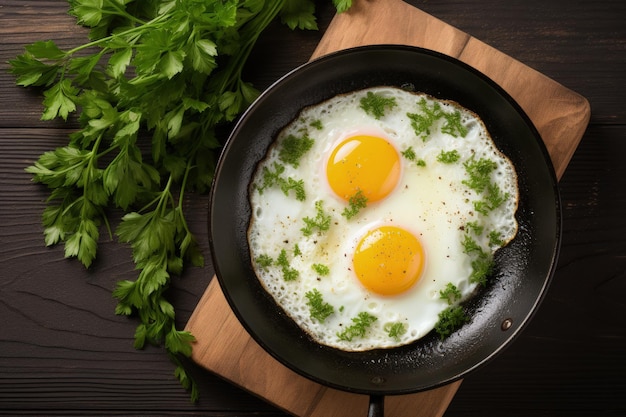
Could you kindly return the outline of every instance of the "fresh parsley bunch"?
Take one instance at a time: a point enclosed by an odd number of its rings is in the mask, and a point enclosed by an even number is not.
[[[292,29],[317,29],[313,0],[68,0],[71,12],[79,24],[90,28],[89,41],[68,50],[62,50],[52,41],[40,41],[25,47],[25,52],[9,62],[18,85],[43,87],[43,120],[66,119],[74,112],[81,128],[70,135],[67,145],[45,153],[27,170],[35,181],[49,186],[50,194],[43,216],[45,243],[51,245],[64,242],[65,257],[76,257],[88,268],[94,261],[103,225],[113,236],[108,217],[109,208],[119,208],[125,213],[115,231],[119,241],[130,244],[138,273],[137,279],[118,282],[114,294],[118,301],[116,314],[139,316],[140,321],[135,334],[135,347],[163,344],[176,367],[175,373],[194,401],[198,398],[197,388],[181,364],[181,356],[190,356],[193,334],[176,328],[174,309],[165,296],[171,277],[181,273],[185,264],[203,266],[203,256],[185,218],[183,201],[190,191],[205,192],[210,186],[220,143],[216,129],[220,124],[231,121],[258,96],[257,90],[242,79],[242,69],[259,35],[277,16]],[[332,0],[340,13],[349,7],[351,0]]]

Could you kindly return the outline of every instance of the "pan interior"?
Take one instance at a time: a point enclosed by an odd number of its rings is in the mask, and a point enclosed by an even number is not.
[[[382,45],[341,51],[309,63],[288,74],[263,93],[241,118],[226,145],[219,163],[211,194],[210,211],[210,242],[214,265],[221,287],[234,312],[252,337],[269,353],[291,369],[313,380],[335,388],[361,393],[398,394],[425,390],[454,381],[487,361],[512,341],[532,315],[549,283],[556,261],[560,237],[560,206],[555,174],[543,142],[528,117],[506,93],[483,75],[452,58],[430,51],[412,47]],[[520,199],[517,215],[519,230],[515,239],[496,254],[496,267],[490,284],[468,303],[471,321],[443,342],[433,333],[409,345],[397,348],[364,352],[345,352],[316,344],[282,311],[260,285],[251,267],[246,234],[250,215],[248,188],[252,174],[280,129],[290,122],[303,107],[318,103],[341,93],[381,85],[397,86],[427,93],[439,98],[452,100],[473,111],[481,117],[501,151],[514,163],[518,176]]]

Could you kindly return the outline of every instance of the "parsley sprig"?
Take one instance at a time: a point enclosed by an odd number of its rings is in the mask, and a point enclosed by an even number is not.
[[[311,236],[314,232],[316,228],[319,233],[327,231],[330,227],[332,219],[331,215],[327,213],[324,209],[324,204],[323,200],[318,200],[315,202],[316,216],[313,218],[308,216],[303,218],[305,226],[300,229],[304,236]]]
[[[378,318],[375,316],[367,312],[361,312],[356,316],[351,319],[352,324],[348,326],[341,332],[337,333],[339,340],[347,341],[351,341],[355,338],[360,338],[365,336],[368,330],[374,322],[376,322]]]
[[[435,328],[442,341],[464,324],[469,321],[469,318],[460,304],[455,306],[451,306],[442,311],[438,316],[438,321]]]
[[[369,91],[366,96],[362,97],[360,101],[360,108],[364,110],[368,114],[372,116],[376,119],[381,119],[385,115],[386,109],[391,109],[398,105],[396,102],[395,97],[386,97],[382,94],[376,93]]]
[[[351,219],[357,215],[360,211],[362,209],[366,208],[368,200],[360,188],[354,195],[349,198],[347,207],[345,207],[341,214],[347,219]]]
[[[305,293],[307,300],[307,304],[310,310],[310,316],[318,321],[318,322],[323,323],[328,317],[334,313],[334,307],[330,304],[324,301],[323,297],[320,291],[314,288],[314,289]]]
[[[39,41],[25,47],[25,52],[9,62],[19,86],[41,88],[44,92],[42,120],[69,119],[76,112],[79,129],[69,137],[67,145],[45,153],[26,170],[33,175],[33,181],[49,186],[50,194],[43,216],[45,243],[49,245],[64,243],[66,257],[75,257],[88,268],[95,260],[102,225],[121,242],[131,245],[133,259],[139,272],[136,280],[121,280],[113,293],[118,300],[117,314],[137,315],[140,321],[135,334],[135,347],[140,348],[148,344],[163,345],[176,366],[175,374],[196,401],[198,390],[181,365],[180,356],[190,356],[193,336],[176,328],[174,308],[167,300],[165,292],[172,277],[182,273],[185,261],[197,266],[203,265],[203,256],[184,218],[184,200],[192,192],[205,192],[210,187],[219,148],[218,126],[233,120],[257,97],[259,91],[242,79],[243,67],[260,34],[277,17],[290,28],[317,29],[313,2],[309,0],[230,0],[216,1],[194,0],[68,0],[70,11],[79,24],[90,28],[89,39],[80,45],[63,51],[52,41]],[[115,233],[110,229],[109,208],[121,209],[124,214]],[[339,12],[350,8],[350,0],[332,0]]]
[[[446,133],[454,137],[464,137],[468,134],[468,129],[463,123],[461,112],[457,110],[451,112],[447,112],[443,110],[441,105],[436,101],[430,105],[423,96],[417,104],[419,111],[416,113],[406,113],[411,121],[411,125],[414,130],[416,135],[425,142],[431,134],[431,129],[443,118],[443,122],[440,129],[442,133]]]

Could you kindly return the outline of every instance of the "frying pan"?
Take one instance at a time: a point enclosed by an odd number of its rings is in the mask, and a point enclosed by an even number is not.
[[[299,374],[329,387],[370,396],[370,415],[383,415],[384,396],[418,392],[453,382],[482,365],[504,349],[520,332],[537,308],[551,280],[558,255],[561,233],[560,200],[555,173],[543,141],[530,120],[512,98],[496,84],[481,73],[451,57],[416,47],[392,45],[376,45],[343,50],[307,63],[284,76],[263,93],[240,118],[225,145],[217,167],[210,197],[209,241],[216,274],[227,301],[246,330],[273,357]],[[434,332],[407,346],[361,352],[347,352],[321,345],[313,341],[294,323],[264,290],[253,272],[248,251],[247,232],[250,216],[249,183],[254,171],[278,132],[296,116],[302,108],[350,91],[379,85],[388,85],[409,88],[441,98],[455,101],[479,115],[499,148],[513,163],[518,175],[520,198],[516,215],[519,226],[518,234],[507,246],[496,252],[494,270],[488,285],[465,305],[471,319],[466,325],[443,341]]]

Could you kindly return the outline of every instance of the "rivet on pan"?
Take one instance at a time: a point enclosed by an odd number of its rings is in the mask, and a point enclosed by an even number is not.
[[[512,319],[508,318],[503,321],[501,325],[501,329],[504,331],[508,330],[511,328],[513,324]]]
[[[371,379],[371,383],[375,385],[382,385],[385,381],[386,380],[382,377],[380,376],[376,376]]]

